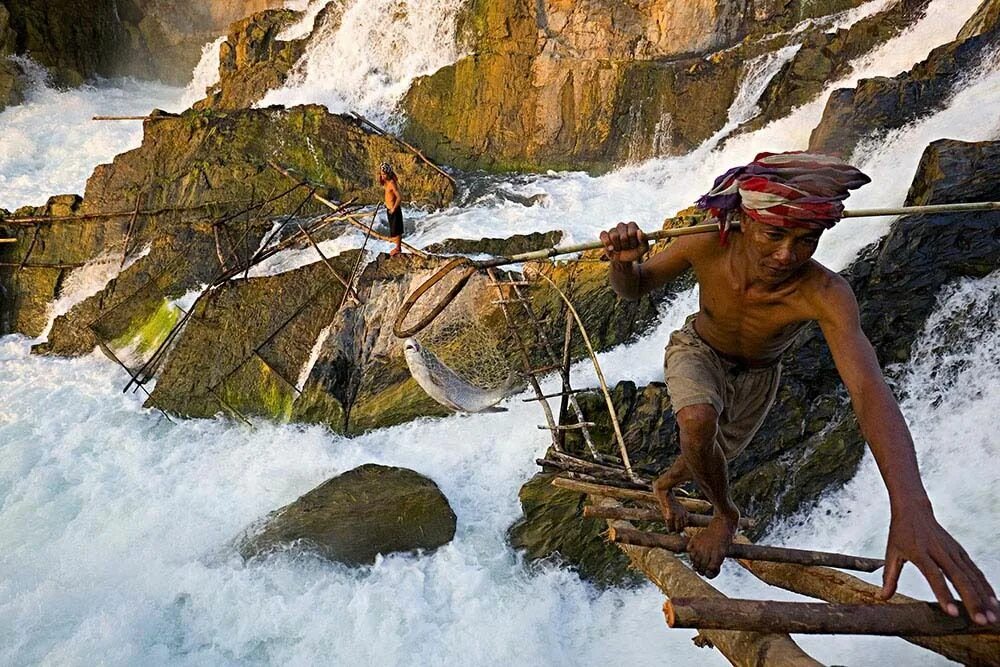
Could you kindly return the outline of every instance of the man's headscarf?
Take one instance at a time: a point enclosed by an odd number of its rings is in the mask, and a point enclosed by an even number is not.
[[[722,239],[724,243],[735,214],[741,210],[755,220],[769,225],[818,229],[830,229],[842,218],[844,208],[843,203],[850,191],[870,182],[870,178],[859,170],[835,157],[815,153],[799,152],[771,153],[764,152],[757,155],[754,161],[744,166],[732,168],[715,180],[713,189],[698,200],[698,207],[712,212],[722,223]]]

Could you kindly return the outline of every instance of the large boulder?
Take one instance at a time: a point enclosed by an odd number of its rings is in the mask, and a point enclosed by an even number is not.
[[[743,511],[757,520],[756,534],[762,533],[775,519],[806,510],[824,494],[853,478],[866,447],[848,398],[820,330],[815,324],[803,330],[783,360],[783,377],[777,400],[755,439],[730,467],[734,498]],[[940,289],[961,278],[978,278],[1000,269],[1000,212],[911,216],[899,219],[885,238],[865,250],[843,274],[858,296],[862,326],[873,345],[890,380],[910,358],[913,344],[935,307]],[[923,155],[906,202],[912,205],[993,200],[1000,187],[1000,142],[967,143],[943,139],[930,145]],[[637,468],[650,472],[665,468],[679,454],[676,427],[665,386],[656,382],[641,389],[625,381],[614,389],[613,396],[630,456]],[[546,476],[540,473],[523,492],[525,517],[512,528],[512,541],[534,557],[582,553],[583,561],[573,563],[584,573],[598,572],[597,580],[605,579],[610,556],[562,547],[579,539],[582,496],[557,498],[558,523],[537,508],[538,486]],[[577,397],[586,419],[597,424],[592,431],[600,451],[613,455],[617,453],[603,396],[582,393]],[[589,455],[579,435],[568,431],[564,447],[585,458]],[[565,524],[566,536],[551,534]],[[546,532],[537,529],[537,522],[545,522]]]
[[[372,564],[379,554],[432,550],[451,542],[456,532],[456,517],[444,495],[432,480],[409,469],[366,464],[328,480],[290,504],[272,513],[259,525],[251,527],[236,543],[238,551],[246,559],[290,549],[312,553],[327,559],[351,565]]]

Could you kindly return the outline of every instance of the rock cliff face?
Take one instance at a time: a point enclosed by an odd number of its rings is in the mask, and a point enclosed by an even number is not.
[[[959,39],[933,50],[928,57],[910,70],[893,78],[883,77],[861,80],[855,88],[837,90],[829,98],[820,124],[813,130],[810,140],[810,150],[837,155],[849,159],[860,141],[865,138],[900,128],[918,118],[929,114],[943,107],[953,93],[957,84],[982,67],[996,67],[996,51],[1000,44],[1000,12],[996,3],[985,2],[961,31]]]
[[[49,70],[55,85],[76,86],[95,76],[110,77],[128,75],[161,80],[177,85],[186,84],[201,55],[202,46],[225,32],[229,24],[255,12],[282,6],[282,0],[211,0],[205,3],[173,0],[47,0],[43,3],[20,0],[4,0],[0,5],[0,56],[27,55]],[[0,104],[18,103],[17,96],[2,97],[4,85],[13,75],[8,64],[0,68]]]
[[[295,19],[297,14],[288,10],[274,10],[255,14],[230,26],[227,38],[220,48],[219,69],[219,81],[208,92],[208,97],[195,105],[195,108],[227,110],[249,107],[262,98],[269,90],[282,86],[293,66],[303,54],[308,40],[304,39],[287,42],[276,39],[282,29]]]
[[[734,497],[744,513],[757,519],[759,534],[777,517],[786,517],[809,507],[824,493],[852,479],[866,447],[846,394],[819,328],[814,325],[804,330],[783,360],[783,378],[776,403],[749,448],[733,461],[730,468]],[[895,223],[888,237],[864,251],[844,274],[858,296],[862,324],[890,381],[901,364],[909,360],[913,344],[934,307],[941,288],[964,277],[982,277],[1000,269],[1000,212],[905,217]],[[549,475],[540,474],[520,491],[525,517],[511,528],[511,543],[526,550],[531,557],[546,557],[557,553],[597,581],[619,581],[626,576],[622,560],[594,549],[587,539],[597,540],[601,526],[581,527],[583,496],[556,489],[545,483]],[[1000,189],[1000,142],[968,143],[944,140],[931,144],[923,155],[906,204],[990,201]],[[679,454],[676,428],[665,386],[655,383],[641,389],[624,382],[614,389],[615,402],[633,464],[661,470]],[[604,452],[614,454],[609,419],[601,396],[577,396],[589,421],[596,421]],[[587,456],[583,443],[568,433],[567,447],[581,456]]]
[[[764,120],[774,119],[819,93],[825,78],[846,69],[849,60],[895,34],[918,14],[923,2],[906,2],[846,30],[826,35],[822,18],[800,32],[784,31],[807,16],[826,17],[857,2],[805,3],[740,3],[684,2],[615,3],[596,1],[582,3],[479,0],[471,3],[463,25],[470,55],[430,76],[415,81],[403,103],[409,121],[403,133],[439,160],[462,167],[496,170],[536,170],[552,168],[603,170],[621,162],[690,151],[723,127],[749,61],[789,44],[807,43],[766,94]]]

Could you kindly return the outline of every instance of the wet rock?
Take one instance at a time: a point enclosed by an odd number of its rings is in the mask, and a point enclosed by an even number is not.
[[[981,11],[977,19],[969,23],[964,33],[968,36],[934,49],[924,61],[894,78],[882,77],[861,80],[855,88],[837,90],[829,97],[822,119],[810,136],[810,150],[849,158],[861,140],[900,128],[916,119],[943,108],[959,83],[979,68],[989,64],[983,59],[993,53],[1000,41],[1000,22],[994,14]]]
[[[6,39],[0,37],[7,53],[26,54],[48,69],[57,85],[75,86],[96,75],[113,76],[123,74],[121,63],[127,55],[128,41],[125,29],[118,17],[114,0],[97,0],[91,3],[78,0],[52,0],[42,3],[19,0],[8,0],[0,20],[0,33],[6,33]]]
[[[753,442],[729,465],[734,498],[743,511],[759,521],[755,534],[763,533],[774,520],[805,511],[823,495],[853,478],[866,447],[847,395],[819,328],[813,324],[802,331],[783,360],[782,381],[777,400]],[[910,357],[912,346],[933,311],[941,288],[961,278],[982,277],[1000,268],[1000,212],[913,216],[897,220],[887,237],[863,251],[843,274],[858,296],[862,326],[873,345],[890,383]],[[931,144],[924,153],[906,202],[911,205],[992,200],[1000,189],[1000,142],[967,143],[943,139]],[[640,389],[625,381],[614,388],[613,397],[631,459],[637,468],[650,473],[668,466],[679,452],[676,428],[665,385],[655,383]],[[527,550],[531,558],[548,556],[560,543],[559,525],[566,525],[567,539],[575,539],[583,521],[579,508],[583,496],[558,498],[561,524],[547,523],[544,540],[522,538],[543,533],[532,525],[546,516],[531,504],[545,475],[540,473],[529,484],[524,518],[516,525],[517,545]],[[603,396],[586,393],[577,396],[586,420],[596,422],[595,439],[601,453],[618,455]],[[607,554],[580,553],[585,562],[569,561],[583,572],[598,571]],[[583,457],[590,456],[579,434],[567,433],[566,449]]]
[[[447,239],[439,243],[428,245],[425,250],[432,253],[449,254],[465,254],[469,255],[484,254],[499,256],[508,256],[546,248],[556,245],[561,241],[563,235],[562,231],[556,230],[548,232],[536,232],[528,234],[517,234],[504,239],[494,238],[485,238],[477,240],[465,239]]]
[[[582,519],[585,496],[551,486],[552,475],[539,474],[521,488],[519,497],[525,516],[510,528],[508,536],[510,544],[517,549],[522,549],[529,560],[550,560],[575,568],[583,578],[603,586],[635,585],[642,578],[629,567],[629,559],[616,547],[609,548],[602,533],[607,529],[603,521]]]
[[[260,526],[251,527],[236,543],[237,549],[246,560],[277,551],[296,550],[315,554],[327,559],[351,565],[372,564],[379,554],[433,550],[450,542],[455,536],[456,517],[444,495],[432,480],[409,469],[366,464],[326,481],[294,502],[270,514]]]
[[[307,43],[306,39],[287,42],[277,40],[277,35],[289,24],[298,18],[298,14],[289,10],[273,10],[257,14],[235,23],[230,27],[227,39],[220,48],[219,80],[208,92],[208,98],[195,104],[195,108],[211,108],[225,110],[249,107],[264,97],[269,90],[279,88],[286,80],[293,66],[303,54]]]
[[[904,0],[847,28],[831,32],[814,31],[808,34],[793,57],[770,82],[759,100],[760,114],[741,127],[741,131],[752,131],[788,114],[795,108],[814,100],[829,84],[850,74],[854,60],[894,37],[922,17],[929,0]]]

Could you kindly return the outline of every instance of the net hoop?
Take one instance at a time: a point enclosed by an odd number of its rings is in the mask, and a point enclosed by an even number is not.
[[[402,305],[393,325],[393,334],[400,339],[412,337],[424,329],[455,299],[478,269],[476,265],[467,257],[456,257],[448,262],[433,275],[409,295]],[[404,329],[404,323],[411,310],[425,293],[449,274],[462,266],[468,266],[467,272],[459,279],[432,309],[413,326]]]

